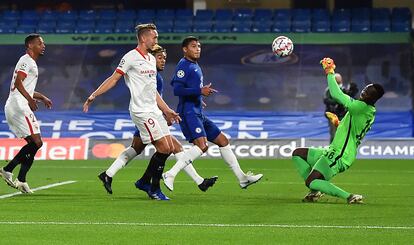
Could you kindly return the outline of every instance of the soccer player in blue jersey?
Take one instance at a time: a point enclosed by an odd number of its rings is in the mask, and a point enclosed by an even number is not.
[[[147,145],[143,143],[138,129],[136,129],[131,145],[124,150],[106,171],[102,172],[98,177],[103,182],[103,186],[109,194],[112,194],[112,179],[119,170],[124,167],[132,160],[144,150]],[[162,97],[163,89],[163,78],[159,72],[164,70],[167,56],[166,50],[158,44],[150,51],[156,59],[157,75],[156,74],[157,82],[157,91]],[[197,174],[193,166],[190,164],[183,169],[187,172],[188,171],[193,180],[197,183],[200,190],[205,191],[214,184],[218,177],[207,178],[203,178]],[[145,191],[147,190],[153,176],[151,174],[151,165],[149,164],[144,174],[134,185],[139,189]],[[176,138],[172,136],[174,147],[174,154],[177,155],[182,154],[183,148]]]
[[[250,185],[260,180],[264,176],[261,174],[253,175],[250,171],[246,174],[242,171],[235,155],[231,149],[228,139],[215,124],[204,115],[202,96],[209,96],[218,91],[211,87],[211,83],[204,86],[202,69],[197,62],[200,57],[201,51],[201,45],[198,39],[192,35],[183,39],[182,46],[184,56],[179,62],[176,67],[175,74],[172,80],[171,84],[174,88],[174,95],[179,97],[179,102],[177,111],[182,119],[180,126],[184,135],[189,142],[197,146],[205,153],[208,148],[208,141],[218,145],[222,157],[232,170],[239,182],[241,188],[246,188]],[[172,191],[174,179],[178,172],[185,167],[184,163],[177,162],[171,169],[163,174],[164,183],[168,189]]]

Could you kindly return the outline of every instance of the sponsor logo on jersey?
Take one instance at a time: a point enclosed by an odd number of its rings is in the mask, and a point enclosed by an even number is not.
[[[185,76],[185,72],[182,70],[178,70],[176,74],[178,78],[183,78]]]

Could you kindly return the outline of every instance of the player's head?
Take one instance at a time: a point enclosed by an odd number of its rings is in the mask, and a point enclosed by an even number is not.
[[[45,45],[43,39],[39,34],[33,33],[34,34],[29,34],[25,39],[25,46],[27,50],[31,52],[36,56],[44,55],[45,49]]]
[[[156,63],[157,71],[163,71],[165,67],[166,59],[167,56],[166,49],[157,44],[150,50],[150,52],[153,56],[154,55],[156,59]]]
[[[335,79],[338,85],[342,85],[343,83],[342,77],[341,74],[337,73],[335,73]]]
[[[384,91],[383,87],[379,84],[368,84],[361,92],[360,96],[360,100],[364,101],[365,102],[370,105],[374,105],[378,99],[379,99],[383,96],[384,92]]]
[[[193,36],[187,36],[182,42],[182,48],[184,53],[184,57],[185,57],[190,60],[195,61],[199,59],[201,54],[201,45],[198,39],[199,38],[197,38]]]
[[[137,39],[139,44],[143,46],[141,47],[147,50],[151,50],[154,46],[154,45],[158,43],[158,33],[155,24],[149,23],[147,24],[140,24],[135,27]]]

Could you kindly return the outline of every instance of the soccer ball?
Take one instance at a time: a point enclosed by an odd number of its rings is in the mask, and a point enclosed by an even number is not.
[[[272,50],[275,55],[279,57],[285,57],[290,55],[293,51],[294,47],[293,43],[288,37],[284,36],[277,36],[273,41],[272,46]]]

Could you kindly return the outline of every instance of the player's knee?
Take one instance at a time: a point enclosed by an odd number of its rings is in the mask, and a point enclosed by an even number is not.
[[[307,158],[307,154],[308,150],[307,148],[297,148],[293,151],[292,156],[298,156],[305,160],[306,162]]]
[[[41,140],[37,140],[33,142],[36,146],[37,149],[40,149],[43,145],[43,141]]]
[[[315,179],[309,177],[312,177],[310,176],[305,180],[305,184],[309,189],[310,187],[311,182]]]

